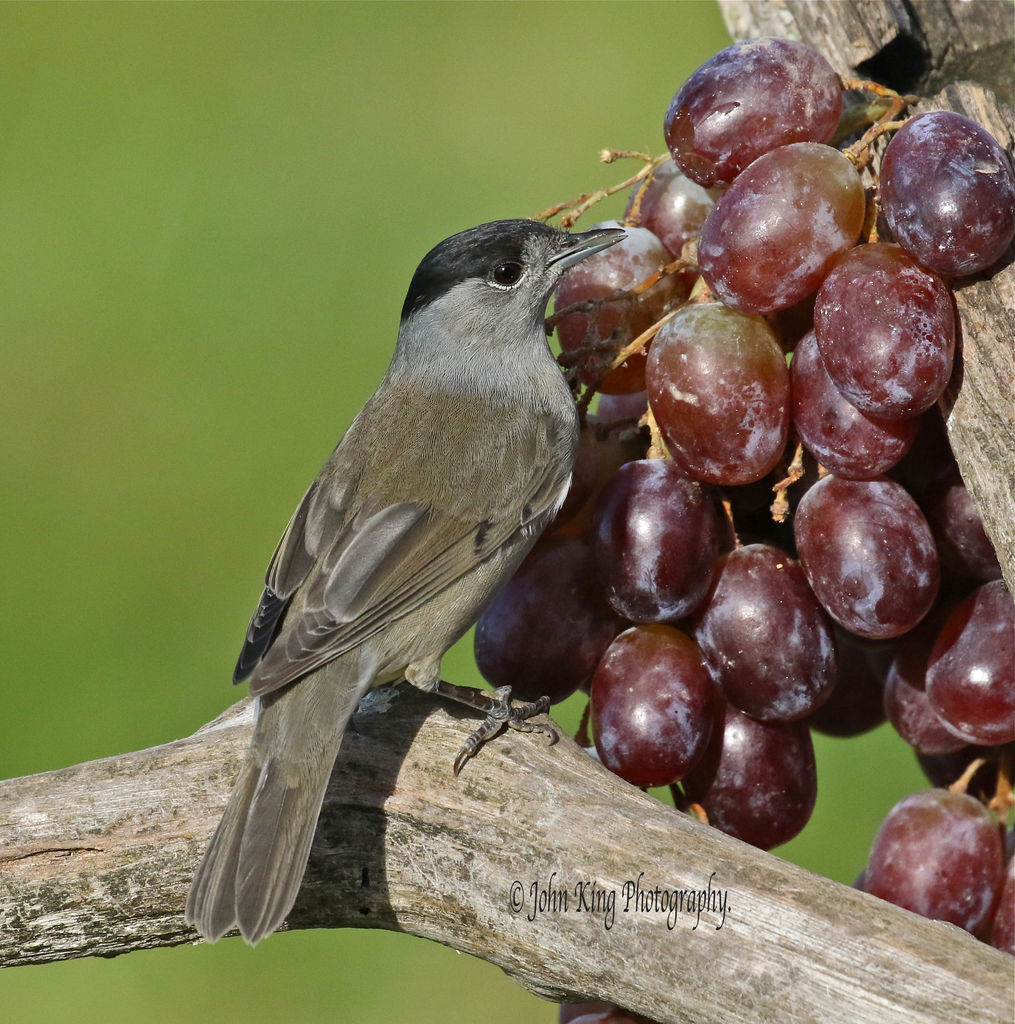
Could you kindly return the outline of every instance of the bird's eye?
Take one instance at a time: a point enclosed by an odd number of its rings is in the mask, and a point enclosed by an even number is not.
[[[492,282],[502,287],[509,287],[518,282],[522,275],[524,268],[521,263],[510,261],[501,264],[495,267],[491,274]]]

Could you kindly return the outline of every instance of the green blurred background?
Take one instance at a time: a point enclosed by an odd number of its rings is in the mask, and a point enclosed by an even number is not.
[[[267,559],[296,501],[387,364],[406,284],[421,255],[443,236],[484,220],[523,215],[625,175],[596,161],[602,146],[660,151],[662,112],[686,74],[729,41],[714,3],[629,4],[1,5],[0,15],[0,309],[4,612],[0,622],[5,698],[0,724],[0,776],[32,773],[159,743],[190,733],[238,697],[228,680]],[[0,1006],[9,1021],[278,1021],[551,1022],[557,1012],[487,964],[408,936],[365,931],[280,934],[253,951],[234,941],[2,972]],[[819,741],[820,797],[814,821],[781,855],[843,881],[855,877],[880,818],[897,798],[923,784],[910,753],[883,728],[860,741]],[[444,675],[463,684],[478,680],[468,644],[451,654]],[[580,708],[573,701],[558,717],[572,728]]]

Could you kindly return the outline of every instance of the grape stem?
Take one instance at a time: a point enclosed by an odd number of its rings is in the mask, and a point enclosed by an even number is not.
[[[773,485],[775,496],[771,508],[771,516],[776,523],[784,523],[789,513],[789,503],[787,495],[788,488],[800,480],[804,476],[803,457],[804,451],[802,443],[797,443],[793,459],[787,468],[785,477]]]
[[[627,359],[643,350],[654,337],[658,330],[675,315],[678,310],[675,309],[666,314],[635,338],[616,355],[609,368],[610,372],[622,365]]]
[[[647,460],[658,459],[671,459],[653,412],[650,405],[639,421],[639,426],[644,426],[648,428],[650,433],[650,443],[645,456]]]
[[[743,546],[737,531],[731,503],[728,498],[721,499],[721,505],[728,523],[729,529],[732,536],[734,548],[739,548]]]
[[[979,769],[988,763],[988,758],[980,757],[973,760],[966,768],[960,777],[948,787],[950,791],[966,795],[969,784],[973,777]]]
[[[574,199],[563,202],[532,215],[529,219],[540,221],[545,221],[564,210],[570,211],[561,216],[561,226],[566,229],[571,228],[586,211],[599,202],[644,180],[652,174],[656,168],[670,159],[668,153],[653,158],[646,154],[622,150],[602,150],[599,158],[607,164],[618,158],[632,158],[642,160],[644,165],[636,174],[617,184],[596,190],[590,193],[583,193]]]
[[[908,102],[916,102],[918,97],[904,97],[896,91],[871,80],[847,78],[841,79],[843,89],[849,91],[867,92],[877,96],[893,99],[904,99]]]
[[[630,289],[619,289],[598,298],[582,300],[564,306],[545,319],[545,327],[547,334],[551,333],[560,320],[571,314],[594,312],[606,304],[617,302],[630,302],[657,284],[662,278],[695,267],[693,260],[682,257],[652,273]]]
[[[894,120],[902,110],[892,109],[885,115],[886,119],[874,123],[859,140],[843,151],[844,155],[851,160],[858,170],[862,169],[869,163],[873,156],[870,150],[871,144],[882,135],[890,131],[896,131],[905,124],[905,120]]]
[[[865,210],[864,223],[861,230],[860,239],[866,239],[868,244],[878,242],[878,236],[877,224],[878,216],[878,205],[875,201],[873,195],[868,191],[865,197]]]
[[[838,142],[852,134],[865,124],[871,125],[858,140],[843,151],[859,170],[864,168],[871,159],[870,146],[878,138],[887,132],[899,129],[906,122],[897,120],[906,107],[919,101],[919,96],[904,95],[873,81],[847,78],[842,80],[843,89],[865,92],[880,98],[874,102],[855,105],[844,112],[834,142]]]
[[[642,351],[662,325],[673,316],[676,310],[672,310],[654,323],[615,355],[615,346],[610,339],[586,341],[576,349],[558,354],[557,361],[567,371],[569,381],[574,381],[580,367],[595,375],[593,381],[587,386],[578,403],[579,418],[583,423],[591,401],[608,373],[620,366],[630,357]],[[609,302],[631,301],[655,285],[664,277],[691,268],[694,264],[683,257],[672,262],[645,278],[631,289],[619,290],[602,297],[573,303],[558,310],[545,320],[545,330],[549,335],[560,320],[570,314],[592,312]],[[612,361],[607,365],[598,367],[581,365],[589,357],[606,353],[613,355]]]
[[[1015,804],[1015,794],[1012,787],[1013,768],[1015,768],[1015,753],[1007,749],[1002,749],[999,754],[997,766],[998,770],[998,777],[994,795],[988,804],[989,808],[996,813],[1001,821],[1006,823],[1012,808]]]
[[[651,173],[644,178],[634,195],[628,212],[624,219],[623,224],[636,226],[641,224],[641,204],[649,186],[654,179],[654,169],[659,165],[654,163]],[[603,162],[610,162],[617,157],[612,151],[604,150],[600,157]]]

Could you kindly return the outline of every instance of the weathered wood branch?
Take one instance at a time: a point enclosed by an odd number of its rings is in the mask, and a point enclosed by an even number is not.
[[[588,997],[618,1002],[662,1021],[729,1022],[749,1019],[906,1022],[997,1022],[1010,1011],[1013,961],[952,926],[923,919],[744,845],[624,784],[566,738],[551,748],[541,736],[510,733],[495,740],[455,779],[450,759],[475,721],[435,706],[435,700],[402,687],[388,708],[361,710],[342,747],[318,830],[308,874],[288,927],[384,927],[434,939],[496,963],[532,991],[558,999]],[[246,701],[190,738],[155,748],[0,784],[0,964],[12,965],[121,952],[194,940],[181,919],[186,892],[198,858],[223,808],[252,726]],[[655,888],[684,898],[675,911],[656,901]],[[637,885],[652,897],[649,904],[625,900]],[[537,914],[534,885],[549,896]],[[706,892],[700,920],[694,903]]]
[[[762,36],[785,36],[798,39],[818,49],[841,75],[870,77],[903,93],[928,95],[957,80],[972,80],[992,90],[1008,106],[1015,104],[1015,79],[1012,75],[1012,44],[1015,33],[1010,2],[1002,0],[785,0],[717,0],[728,28],[736,40]]]

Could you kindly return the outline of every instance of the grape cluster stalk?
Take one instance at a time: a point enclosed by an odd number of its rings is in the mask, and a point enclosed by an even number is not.
[[[908,100],[892,94],[880,120],[840,142],[840,125],[856,125],[843,83],[821,55],[798,41],[759,38],[733,45],[704,63],[675,93],[663,117],[668,159],[650,160],[631,186],[624,242],[590,259],[558,288],[552,321],[585,412],[572,493],[546,535],[478,624],[475,653],[486,679],[526,699],[588,693],[586,746],[606,767],[635,786],[669,786],[677,805],[744,842],[769,850],[796,836],[809,820],[818,787],[811,731],[854,737],[887,721],[918,756],[931,785],[893,807],[875,837],[858,887],[925,916],[945,920],[1015,955],[1015,891],[1010,824],[1015,743],[1015,604],[947,441],[938,402],[956,371],[958,326],[951,287],[969,274],[989,273],[1015,238],[1015,175],[1004,149],[980,125],[947,110],[900,118]],[[560,1021],[619,1022],[637,1019],[611,1006],[562,1007]],[[873,137],[891,134],[872,187],[861,178]]]

